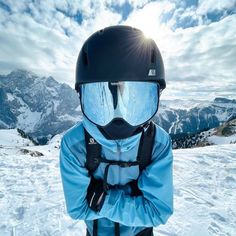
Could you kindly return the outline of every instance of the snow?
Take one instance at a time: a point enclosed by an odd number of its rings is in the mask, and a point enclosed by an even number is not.
[[[58,93],[56,88],[55,87],[51,87],[47,86],[47,90],[50,91],[51,94],[55,97],[57,97]]]
[[[179,126],[178,122],[180,121],[179,116],[179,115],[177,112],[176,114],[177,118],[176,116],[176,121],[172,123],[168,131],[170,133],[176,133],[177,132],[177,128],[179,128]]]
[[[61,103],[57,100],[53,100],[55,101],[52,101],[54,106],[53,109],[54,107],[54,111],[57,110],[57,109],[60,104]]]
[[[0,129],[0,148],[3,147],[7,147],[9,146],[14,148],[15,147],[28,146],[32,146],[33,144],[29,139],[25,139],[21,137],[19,133],[18,133],[16,129]],[[1,165],[1,161],[0,163]]]
[[[11,93],[7,93],[7,97],[8,101],[13,101],[15,98],[14,97]]]
[[[236,223],[236,164],[235,160],[236,154],[236,144],[228,144],[226,145],[217,145],[200,148],[174,150],[174,163],[175,209],[174,214],[166,225],[158,227],[157,231],[161,235],[205,236],[216,235],[236,235],[236,231],[235,227]]]
[[[229,118],[229,114],[232,113],[228,111],[227,106],[229,104],[223,104],[223,106],[227,109],[223,112],[219,110],[216,110],[216,116],[218,117],[219,121],[223,122],[227,120]],[[221,106],[222,108],[222,105]]]
[[[199,107],[203,104],[207,106],[207,105],[211,105],[212,102],[210,102],[206,100],[189,99],[187,100],[178,99],[175,99],[171,100],[162,100],[161,102],[161,106],[162,104],[169,108],[174,109],[180,109],[189,110],[193,108],[194,107]]]
[[[74,121],[72,122],[76,123],[82,120],[82,115],[78,115],[77,117],[70,116],[69,114],[65,114],[61,116],[60,117],[60,121]]]
[[[29,146],[21,140],[16,141],[18,138],[16,131],[0,130],[0,207],[1,211],[0,218],[0,235],[8,236],[32,236],[45,235],[66,236],[85,235],[85,224],[81,221],[77,221],[70,219],[66,212],[59,167],[59,147],[61,135],[55,136],[49,144],[44,146]],[[236,156],[236,144],[229,144],[225,145],[218,145],[192,149],[174,150],[174,200],[174,213],[171,217],[166,225],[162,225],[154,229],[154,236],[161,236],[167,235],[176,236],[189,236],[236,235],[236,164],[235,160]]]
[[[216,106],[228,108],[228,109],[233,108],[235,107],[235,103],[233,103],[218,101],[218,102],[213,100],[199,99],[189,99],[185,100],[181,99],[164,99],[166,100],[162,100],[160,104],[169,108],[174,109],[179,109],[190,110],[194,107],[199,107]],[[222,119],[224,119],[224,115],[223,114]],[[162,110],[161,108],[160,110]],[[221,115],[220,113],[219,115]]]
[[[41,117],[42,113],[43,112],[35,112],[37,111],[32,112],[29,108],[27,104],[23,101],[21,97],[17,97],[17,98],[21,105],[18,111],[20,114],[17,118],[17,127],[18,127],[26,132],[30,132],[34,130],[35,123],[39,121]]]
[[[232,143],[236,143],[236,134],[233,135],[225,137],[227,136],[220,136],[214,135],[210,137],[208,137],[208,141],[213,144],[223,144]]]

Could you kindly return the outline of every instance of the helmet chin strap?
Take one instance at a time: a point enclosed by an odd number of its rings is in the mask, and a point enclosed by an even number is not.
[[[132,126],[122,118],[114,118],[109,124],[105,126],[98,126],[98,128],[105,137],[106,138],[109,140],[125,139],[130,137],[141,132],[142,132],[143,128],[149,124],[149,122],[146,123],[141,126]]]

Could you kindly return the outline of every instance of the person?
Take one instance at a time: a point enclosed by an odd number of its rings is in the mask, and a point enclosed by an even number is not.
[[[60,169],[67,211],[72,219],[85,221],[87,228],[87,236],[148,236],[153,235],[153,228],[161,224],[165,224],[173,212],[173,178],[172,174],[173,164],[172,144],[169,134],[152,121],[158,110],[160,95],[166,86],[163,61],[159,50],[154,40],[145,37],[142,31],[133,27],[124,25],[116,25],[107,27],[92,34],[84,43],[79,54],[76,67],[76,81],[75,88],[79,95],[83,119],[76,124],[64,134],[61,141],[60,156]]]

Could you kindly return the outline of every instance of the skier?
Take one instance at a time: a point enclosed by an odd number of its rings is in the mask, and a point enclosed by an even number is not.
[[[153,39],[146,39],[141,30],[128,26],[120,25],[107,27],[92,34],[85,42],[80,51],[76,67],[76,83],[75,88],[79,95],[83,119],[65,133],[61,141],[60,160],[60,169],[67,210],[71,218],[85,221],[87,228],[87,236],[148,236],[153,235],[153,227],[166,223],[173,211],[173,185],[172,168],[173,156],[170,136],[160,127],[151,120],[158,110],[161,91],[166,87],[164,75],[164,67],[161,55]]]

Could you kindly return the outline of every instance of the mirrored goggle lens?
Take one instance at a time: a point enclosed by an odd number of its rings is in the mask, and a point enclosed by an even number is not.
[[[158,98],[159,88],[158,84],[153,82],[120,81],[118,82],[101,82],[82,84],[81,87],[82,98],[81,101],[81,105],[84,113],[87,117],[89,119],[96,124],[102,126],[106,125],[115,118],[122,118],[126,120],[130,125],[136,126],[144,123],[148,120],[157,112],[158,104]]]

